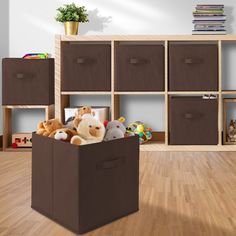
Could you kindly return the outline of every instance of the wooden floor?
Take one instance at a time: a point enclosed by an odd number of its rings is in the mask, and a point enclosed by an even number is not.
[[[155,236],[177,236],[181,235],[186,236],[217,236],[221,235],[236,236],[236,153],[230,152],[225,153],[209,152],[201,152],[197,153],[187,152],[142,152],[141,156],[140,177],[140,211],[136,213],[84,235],[89,236]],[[0,154],[0,235],[13,236],[19,235],[26,236],[36,236],[40,235],[45,236],[66,236],[74,234],[43,216],[36,212],[30,208],[31,174],[31,160],[30,153],[1,153]]]

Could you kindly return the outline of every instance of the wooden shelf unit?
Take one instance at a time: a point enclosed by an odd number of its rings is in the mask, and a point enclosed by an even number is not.
[[[225,145],[223,145],[222,135],[223,129],[223,100],[222,95],[229,94],[236,95],[236,91],[234,90],[230,91],[222,89],[222,43],[231,42],[236,43],[236,35],[172,35],[162,36],[148,35],[144,36],[134,35],[127,36],[121,35],[108,36],[104,35],[96,36],[73,36],[57,35],[55,41],[55,116],[59,118],[63,121],[64,119],[64,108],[70,105],[69,100],[69,95],[106,95],[110,96],[111,102],[111,119],[117,119],[120,114],[120,96],[125,95],[140,95],[147,96],[149,95],[164,96],[165,100],[165,142],[160,144],[160,143],[153,142],[141,146],[141,150],[174,151],[236,151],[236,147]],[[188,146],[180,145],[178,146],[168,145],[169,136],[168,135],[168,111],[169,107],[168,104],[170,95],[203,95],[206,94],[213,94],[218,96],[218,145],[208,146]],[[62,54],[61,46],[63,42],[109,42],[111,45],[111,91],[101,92],[65,92],[61,90],[61,52]],[[164,69],[164,80],[165,82],[164,91],[145,92],[133,91],[124,92],[116,91],[114,87],[115,81],[115,70],[114,66],[115,62],[115,47],[118,42],[159,42],[163,43],[164,47],[165,64]],[[214,91],[169,91],[168,88],[168,54],[169,50],[168,47],[170,42],[204,42],[217,44],[218,48],[218,90]]]
[[[12,122],[12,110],[15,109],[44,109],[45,111],[45,121],[54,117],[54,105],[5,105],[7,106],[3,106],[3,151],[7,151],[24,152],[30,151],[33,149],[31,148],[12,148],[10,144],[11,143],[12,127],[11,120]]]

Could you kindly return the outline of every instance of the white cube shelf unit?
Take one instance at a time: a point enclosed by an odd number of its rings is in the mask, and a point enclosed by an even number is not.
[[[64,121],[64,108],[70,106],[70,96],[77,95],[89,96],[94,95],[100,96],[105,95],[109,96],[111,100],[111,119],[117,119],[120,115],[120,96],[124,95],[163,96],[165,104],[165,127],[163,140],[158,142],[154,141],[141,146],[141,150],[146,151],[236,151],[236,146],[230,145],[223,145],[222,135],[223,129],[223,95],[227,94],[236,96],[236,90],[222,90],[222,82],[225,78],[222,77],[222,44],[227,43],[236,43],[236,35],[180,35],[156,36],[152,35],[140,36],[136,35],[130,36],[126,35],[114,36],[99,35],[79,36],[71,36],[57,35],[55,42],[55,116]],[[170,145],[172,137],[170,134],[171,130],[170,117],[170,102],[172,97],[200,97],[206,94],[217,95],[217,122],[216,124],[217,142],[213,144],[199,145],[188,144]],[[183,55],[183,63],[178,71],[178,64],[182,59],[179,55]],[[190,84],[183,80],[188,78],[190,73],[192,75]],[[209,65],[211,68],[206,75],[204,72]],[[138,65],[148,64],[149,67],[142,67]],[[192,118],[191,114],[187,114],[186,119]],[[202,65],[199,70],[196,65],[201,63]],[[186,68],[185,77],[181,74]],[[83,68],[82,72],[76,69]],[[198,78],[200,83],[195,83]],[[188,51],[192,57],[188,56]],[[156,66],[159,70],[154,70]],[[148,82],[143,80],[148,78]],[[94,64],[93,68],[89,65]]]

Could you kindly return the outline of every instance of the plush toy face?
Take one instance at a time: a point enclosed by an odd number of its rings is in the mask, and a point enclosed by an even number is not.
[[[105,141],[113,140],[121,138],[124,138],[124,134],[122,130],[118,128],[114,128],[107,130],[104,140]]]
[[[120,138],[124,138],[124,137],[126,130],[125,125],[124,127],[123,123],[118,120],[113,120],[115,121],[111,121],[107,123],[106,130],[106,134],[104,140],[105,141],[113,140],[116,139]]]
[[[55,138],[57,140],[66,141],[64,142],[69,142],[73,136],[77,134],[76,131],[66,128],[61,128],[63,129],[58,129],[52,132],[49,137]]]
[[[60,123],[58,119],[50,119],[52,120],[45,121],[44,120],[43,125],[46,131],[49,133],[53,132],[54,130],[62,128],[62,124]]]
[[[98,140],[102,141],[104,137],[105,132],[105,128],[103,124],[99,121],[93,118],[84,119],[78,118],[77,117],[74,121],[74,124],[77,131],[80,136],[87,140],[91,139],[94,140]]]
[[[126,131],[126,129],[124,125],[120,122],[117,120],[113,120],[115,121],[110,121],[107,125],[106,129],[108,132],[108,130],[116,128],[116,129],[120,129],[123,134],[124,135]]]

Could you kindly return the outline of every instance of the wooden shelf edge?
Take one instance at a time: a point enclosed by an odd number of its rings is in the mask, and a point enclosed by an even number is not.
[[[69,92],[65,91],[63,92],[62,90],[61,95],[110,95],[113,93],[111,92],[105,92],[107,91],[103,92],[98,92],[94,91],[93,93],[93,91],[83,92],[75,91],[75,92],[73,91]]]
[[[197,95],[212,94],[217,95],[221,92],[217,91],[168,91],[168,93],[167,91],[168,95]]]
[[[233,35],[229,34],[227,35],[88,35],[84,36],[78,35],[74,36],[60,35],[60,40],[63,41],[167,41],[218,41],[236,41],[236,35]]]
[[[225,95],[236,95],[236,90],[222,90],[222,94]]]
[[[125,92],[114,92],[115,95],[165,95],[165,92],[140,92],[129,91]]]
[[[3,105],[3,108],[12,109],[45,109],[51,107],[52,107],[55,105],[53,104],[49,105]]]

